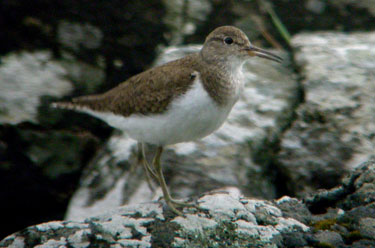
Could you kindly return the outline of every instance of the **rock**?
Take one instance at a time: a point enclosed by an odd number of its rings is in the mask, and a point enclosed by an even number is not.
[[[333,1],[332,4],[341,10],[345,13],[344,6],[352,6],[358,9],[363,9],[369,12],[372,16],[373,17],[375,17],[375,9],[374,2],[371,0],[362,0],[358,1],[352,0],[340,0],[338,1]]]
[[[375,171],[374,163],[374,159],[366,162],[359,166],[352,175],[352,176],[345,180],[344,187],[345,191],[349,192],[353,192],[346,200],[341,203],[342,207],[350,209],[369,204],[373,203],[375,200],[375,180],[374,169]]]
[[[0,242],[1,247],[52,247],[67,246],[71,247],[102,246],[111,245],[111,247],[221,247],[247,247],[251,246],[262,247],[282,247],[284,236],[296,235],[300,237],[300,244],[309,244],[304,237],[305,233],[309,232],[309,227],[294,219],[282,217],[282,211],[270,202],[245,198],[241,196],[224,193],[214,193],[205,195],[197,201],[202,210],[191,209],[185,208],[185,216],[173,217],[170,211],[163,208],[159,202],[152,202],[120,207],[101,215],[89,218],[81,222],[73,221],[55,221],[33,226],[9,236]]]
[[[285,67],[263,60],[252,60],[247,64],[245,69],[246,87],[240,100],[235,106],[225,124],[213,134],[200,141],[180,144],[167,147],[162,159],[167,180],[173,194],[179,197],[197,196],[204,192],[232,185],[239,186],[242,192],[248,195],[257,196],[265,198],[274,198],[277,194],[277,186],[273,185],[274,175],[265,173],[267,160],[262,162],[263,153],[274,149],[270,144],[278,137],[291,118],[298,93],[298,88],[291,72]],[[126,134],[117,133],[109,141],[106,146],[92,162],[84,175],[82,186],[72,200],[67,215],[67,219],[73,219],[77,216],[84,218],[94,214],[98,214],[102,207],[116,206],[126,203],[132,203],[157,199],[160,195],[151,193],[145,184],[142,168],[137,168],[130,173],[129,169],[135,161],[136,142],[127,138]],[[155,62],[159,64],[197,50],[198,46],[179,48],[175,47],[167,48]],[[148,147],[148,158],[151,162],[154,151],[154,147]]]
[[[102,31],[98,28],[92,25],[87,23],[83,24],[79,23],[73,23],[66,21],[62,21],[58,24],[57,31],[57,38],[62,47],[66,49],[70,49],[78,53],[80,49],[97,49],[102,45],[103,35]]]
[[[0,126],[0,178],[1,185],[0,198],[2,201],[2,211],[0,217],[7,225],[0,228],[0,239],[6,235],[31,225],[39,223],[44,220],[62,219],[66,210],[67,204],[77,185],[81,174],[81,170],[90,158],[90,154],[94,153],[98,146],[98,139],[87,133],[76,134],[70,131],[56,130],[44,130],[40,128],[23,129],[16,126],[8,125]]]
[[[287,217],[295,219],[305,224],[309,224],[312,220],[312,217],[310,211],[302,201],[295,198],[292,198],[288,196],[285,196],[275,201],[277,207],[281,209],[284,217]]]
[[[52,54],[48,51],[39,51],[37,52],[27,52],[13,53],[1,58],[2,62],[0,66],[0,123],[16,124],[27,121],[37,122],[38,107],[41,105],[41,96],[50,96],[61,97],[71,92],[73,88],[70,82],[65,77],[67,74],[63,66],[56,60],[52,58]]]
[[[277,0],[271,0],[275,12],[290,33],[295,34],[306,31],[329,30],[353,31],[374,30],[375,26],[375,9],[373,0],[337,0],[333,1],[315,0],[304,0],[296,2],[292,0],[279,1]],[[293,13],[293,18],[290,18],[290,9],[296,10]],[[277,28],[271,26],[270,32]],[[262,7],[266,3],[261,3]]]
[[[76,4],[36,1],[31,6],[20,0],[9,2],[4,2],[0,11],[0,27],[7,35],[2,36],[0,50],[0,55],[19,50],[35,50],[46,49],[53,52],[57,57],[66,52],[72,53],[76,62],[82,62],[95,66],[99,66],[105,70],[106,85],[101,90],[110,88],[129,77],[144,70],[154,60],[156,47],[167,42],[165,36],[167,29],[166,24],[162,21],[166,13],[166,7],[161,0],[152,0],[145,2],[133,2],[129,1],[118,3],[113,3],[98,1],[93,1],[86,5],[83,0]],[[30,15],[24,15],[25,8]],[[81,94],[86,93],[82,90]]]
[[[333,247],[342,247],[344,243],[343,239],[340,234],[330,231],[318,231],[315,235],[315,236],[319,241],[322,244],[328,244],[332,246]]]
[[[375,244],[374,235],[374,199],[356,202],[353,196],[362,191],[363,182],[372,183],[375,176],[375,161],[369,161],[359,166],[335,189],[318,192],[303,201],[285,196],[274,202],[243,197],[236,188],[228,188],[228,192],[210,192],[202,195],[196,202],[200,209],[187,207],[183,209],[184,216],[175,216],[171,210],[162,202],[155,201],[118,207],[103,211],[100,215],[92,216],[80,221],[54,221],[32,226],[8,236],[0,242],[0,247],[57,247],[61,246],[78,247],[94,246],[133,247],[308,247],[371,247]],[[325,213],[315,214],[306,209],[315,205],[330,208]],[[291,213],[295,209],[295,216],[304,220],[305,224],[294,218]],[[300,218],[304,212],[309,218]],[[374,192],[374,188],[368,188],[368,192]]]
[[[304,102],[296,109],[297,116],[290,129],[286,131],[281,142],[278,160],[289,173],[293,185],[298,184],[297,193],[310,192],[316,188],[329,188],[337,185],[344,173],[358,164],[371,158],[375,153],[375,124],[373,92],[375,92],[374,77],[375,64],[373,60],[375,49],[372,45],[375,41],[375,33],[362,33],[346,34],[325,32],[327,33],[306,33],[295,36],[292,41],[295,52],[295,61],[300,70],[304,92]]]
[[[105,70],[104,66],[100,63],[92,64],[77,60],[78,59],[68,52],[64,52],[60,61],[61,64],[65,69],[67,73],[67,77],[70,79],[74,86],[76,92],[80,92],[82,94],[94,94],[101,88],[105,82]]]
[[[354,242],[354,243],[350,245],[350,248],[360,248],[375,247],[375,241],[367,240],[359,240],[361,241]]]
[[[49,105],[52,99],[66,95],[77,89],[88,92],[98,87],[102,83],[104,78],[102,69],[72,59],[62,58],[53,58],[52,52],[45,50],[37,50],[33,52],[26,51],[15,53],[11,53],[1,58],[3,62],[0,66],[0,134],[1,153],[0,157],[0,180],[2,184],[0,192],[0,198],[5,200],[3,206],[3,211],[0,216],[5,222],[9,222],[15,216],[19,216],[6,227],[0,228],[0,237],[30,225],[38,223],[43,220],[63,218],[67,203],[77,184],[81,170],[97,149],[100,139],[88,131],[77,131],[56,129],[52,129],[67,120],[62,113],[51,109]],[[102,124],[97,121],[84,116],[79,118],[74,118],[77,122],[84,123],[93,129],[103,131]],[[31,204],[20,212],[19,210],[25,202],[38,202],[39,206]],[[87,88],[84,84],[90,79],[89,74],[96,77]],[[70,79],[77,80],[73,84]]]
[[[55,219],[62,219],[67,207],[67,202],[79,181],[82,170],[96,152],[97,145],[107,139],[112,129],[96,119],[76,113],[52,109],[49,106],[52,101],[69,99],[75,96],[102,92],[150,66],[155,56],[157,47],[168,42],[165,37],[166,25],[161,21],[166,13],[163,1],[125,1],[116,3],[112,2],[92,1],[88,4],[83,0],[74,3],[54,1],[35,1],[31,4],[18,0],[14,1],[2,1],[0,10],[0,167],[2,210],[0,218],[9,224],[0,228],[0,239],[11,232],[39,222]],[[23,208],[25,202],[30,202],[27,208]]]
[[[199,1],[191,1],[175,0],[170,1],[163,1],[166,9],[166,14],[163,19],[168,28],[168,32],[166,34],[171,45],[178,45],[182,44],[185,36],[195,33],[198,25],[205,22],[207,18],[212,9],[212,4],[209,0]]]
[[[312,222],[314,229],[317,233],[315,236],[321,243],[328,243],[336,247],[341,240],[338,234],[341,236],[346,246],[341,247],[371,247],[374,243],[374,234],[375,198],[370,197],[375,193],[375,188],[366,186],[375,183],[375,161],[373,160],[362,164],[355,169],[348,177],[344,179],[342,185],[330,190],[323,190],[303,200],[313,213],[321,213],[318,215],[313,215]]]
[[[372,216],[374,217],[369,217],[361,218],[359,222],[359,230],[361,235],[366,238],[370,239],[375,240],[375,215]]]

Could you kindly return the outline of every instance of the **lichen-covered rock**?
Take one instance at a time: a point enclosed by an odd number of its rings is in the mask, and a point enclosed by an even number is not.
[[[8,227],[0,228],[0,237],[25,226],[37,223],[41,220],[63,218],[67,203],[77,183],[82,169],[96,149],[100,142],[98,138],[86,131],[75,132],[70,130],[52,129],[51,127],[64,120],[63,114],[50,109],[49,105],[50,101],[71,93],[78,89],[89,92],[96,88],[103,82],[104,76],[102,69],[66,57],[57,59],[53,57],[52,52],[48,50],[39,50],[31,52],[25,51],[15,53],[11,53],[0,58],[2,62],[0,66],[0,142],[1,146],[0,165],[0,180],[2,184],[0,192],[1,199],[5,199],[3,205],[4,210],[0,215],[4,222],[11,222]],[[79,122],[85,121],[93,129],[104,125],[81,116],[81,118],[74,118]],[[22,210],[18,211],[25,202],[38,202],[39,206],[34,205]],[[84,84],[95,76],[88,87]]]
[[[375,240],[375,215],[372,215],[372,217],[365,217],[360,219],[358,225],[359,231],[362,236],[366,238]]]
[[[315,238],[322,244],[330,245],[333,247],[342,247],[344,244],[343,237],[342,239],[341,235],[335,232],[331,231],[324,230],[320,230],[315,234]]]
[[[375,78],[374,72],[375,68],[374,58],[375,54],[375,33],[360,33],[346,34],[325,32],[327,33],[308,33],[296,35],[291,42],[295,52],[295,61],[300,70],[304,92],[304,102],[296,109],[297,116],[291,127],[284,135],[281,141],[278,157],[279,161],[289,173],[293,185],[297,184],[299,188],[295,189],[298,193],[307,192],[319,187],[334,187],[347,170],[371,158],[375,153],[375,105],[374,98],[375,86],[374,82]]]
[[[64,77],[67,75],[65,68],[56,60],[52,58],[51,52],[47,51],[39,51],[37,52],[29,52],[13,53],[1,58],[2,62],[0,66],[0,124],[8,123],[9,124],[16,124],[27,121],[37,122],[38,107],[41,105],[41,96],[50,96],[61,97],[71,92],[73,88],[71,82]]]
[[[197,200],[201,210],[190,208],[184,208],[184,216],[174,216],[168,209],[164,209],[161,203],[153,202],[121,207],[96,217],[89,218],[81,222],[69,221],[55,221],[29,227],[24,230],[9,236],[0,242],[0,247],[57,247],[61,246],[78,247],[100,246],[123,247],[247,247],[251,246],[258,247],[278,247],[283,246],[284,236],[298,235],[300,239],[298,246],[308,244],[305,234],[309,231],[309,227],[294,219],[283,216],[282,211],[272,203],[267,201],[248,199],[241,196],[225,193],[214,193],[205,195]]]
[[[350,174],[351,175],[344,179],[342,185],[330,190],[323,190],[308,197],[304,200],[306,204],[313,213],[320,213],[317,215],[312,215],[312,223],[315,234],[315,238],[322,243],[326,243],[336,247],[372,247],[375,243],[375,230],[374,226],[375,208],[374,187],[367,187],[375,184],[375,161],[373,160],[362,164]]]
[[[276,204],[278,208],[282,210],[284,218],[285,217],[289,217],[297,220],[305,224],[309,224],[311,222],[312,218],[310,211],[302,201],[295,198],[292,198],[288,196],[285,196],[275,201]]]
[[[375,243],[374,233],[375,199],[370,198],[363,200],[356,201],[354,196],[368,195],[375,190],[365,184],[375,184],[375,161],[369,161],[357,167],[337,188],[316,193],[302,201],[285,196],[273,202],[243,197],[239,193],[239,189],[229,188],[225,191],[205,193],[196,202],[199,208],[184,207],[182,216],[175,216],[171,210],[161,201],[155,201],[119,207],[104,211],[99,215],[90,217],[80,221],[54,221],[29,227],[13,234],[0,241],[0,247],[59,247],[63,246],[72,247],[186,247],[337,247],[347,248],[356,247],[373,247]],[[301,217],[304,213],[308,217]]]

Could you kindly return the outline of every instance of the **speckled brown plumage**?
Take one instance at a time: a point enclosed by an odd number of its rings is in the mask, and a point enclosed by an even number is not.
[[[194,73],[195,69],[194,62],[197,55],[193,54],[182,59],[170,62],[164,65],[147,70],[130,78],[116,87],[103,94],[97,95],[78,97],[73,99],[71,103],[57,103],[57,106],[75,109],[84,108],[100,112],[110,112],[127,117],[133,114],[142,114],[146,115],[160,113],[166,110],[171,101],[175,98],[184,93],[189,89],[196,77]]]
[[[191,86],[196,77],[200,75],[205,89],[209,91],[209,95],[219,104],[225,104],[226,99],[231,93],[230,91],[231,87],[228,83],[229,79],[223,70],[216,73],[202,65],[202,61],[199,61],[200,54],[196,53],[175,61],[170,62],[164,65],[147,70],[130,78],[116,87],[103,94],[78,97],[69,102],[56,103],[56,106],[74,109],[87,108],[94,111],[103,112],[110,112],[127,117],[133,114],[141,114],[145,115],[161,113],[167,109],[172,100],[186,92]]]

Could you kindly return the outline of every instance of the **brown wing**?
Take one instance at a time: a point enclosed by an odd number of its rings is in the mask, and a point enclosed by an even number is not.
[[[103,94],[99,95],[86,96],[74,98],[71,103],[57,103],[56,106],[69,108],[78,110],[83,107],[96,111],[103,112],[111,111],[116,114],[127,116],[136,113],[147,115],[148,114],[160,113],[165,110],[174,98],[183,94],[190,88],[195,78],[194,68],[190,65],[191,58],[186,58],[174,61],[159,67],[153,68],[130,78],[118,86]]]

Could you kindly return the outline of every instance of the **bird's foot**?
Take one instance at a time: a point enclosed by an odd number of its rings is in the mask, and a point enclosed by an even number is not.
[[[176,200],[172,198],[165,200],[167,204],[171,209],[172,211],[178,215],[182,216],[183,215],[181,211],[177,210],[177,207],[183,208],[187,207],[188,208],[195,208],[195,209],[203,211],[204,209],[202,208],[197,204],[191,202],[187,202],[179,200]]]
[[[172,211],[173,212],[177,215],[179,216],[183,216],[183,213],[176,208],[175,204],[169,201],[166,201],[166,202],[168,206]]]

